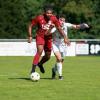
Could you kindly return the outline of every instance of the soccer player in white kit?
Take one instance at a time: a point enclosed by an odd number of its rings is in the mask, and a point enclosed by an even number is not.
[[[52,70],[52,79],[55,79],[56,75],[56,72],[58,72],[59,78],[59,80],[62,80],[63,79],[62,70],[62,65],[64,60],[64,56],[66,55],[65,49],[67,49],[67,45],[64,43],[64,39],[63,38],[58,32],[56,28],[54,27],[51,31],[53,40],[52,44],[53,43],[52,45],[54,46],[52,46],[54,54],[56,58],[56,62],[53,67]],[[68,32],[68,28],[80,29],[84,29],[90,27],[88,25],[84,23],[82,24],[77,25],[65,22],[65,17],[63,16],[62,15],[59,19],[59,21],[63,30],[67,37]]]

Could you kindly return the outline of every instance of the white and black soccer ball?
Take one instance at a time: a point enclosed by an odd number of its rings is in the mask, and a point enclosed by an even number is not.
[[[30,78],[32,81],[38,81],[40,78],[40,74],[36,72],[32,72],[34,73],[31,73]]]

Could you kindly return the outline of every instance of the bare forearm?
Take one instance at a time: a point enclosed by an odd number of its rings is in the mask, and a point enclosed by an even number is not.
[[[51,31],[54,26],[51,26],[47,31],[46,29],[45,36],[48,36],[52,34],[52,32]]]
[[[32,25],[30,23],[28,30],[28,43],[31,43],[32,41]]]
[[[53,34],[51,32],[47,32],[46,34],[45,32],[45,36],[48,36]]]
[[[63,36],[64,40],[64,43],[68,45],[69,47],[70,43],[70,42],[68,38],[64,32],[61,28],[62,27],[58,27],[58,29],[59,33]]]
[[[31,37],[32,37],[32,25],[30,23],[28,30],[28,36]]]
[[[57,27],[58,30],[61,35],[65,38],[66,36],[64,32],[61,27]]]

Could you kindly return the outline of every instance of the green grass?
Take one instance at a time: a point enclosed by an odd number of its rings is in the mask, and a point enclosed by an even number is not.
[[[52,66],[55,62],[55,58],[53,57],[51,57],[50,61],[49,61],[45,64],[45,68],[46,72],[45,74],[40,73],[39,69],[37,67],[37,72],[39,72],[41,76],[41,79],[37,82],[33,82],[30,80],[29,79],[29,73],[31,69],[31,67],[32,57],[0,57],[0,100],[100,100],[100,56],[81,56],[77,57],[66,57],[65,60],[63,67],[63,72],[64,80],[58,80],[58,76],[56,80],[51,80],[51,70]]]

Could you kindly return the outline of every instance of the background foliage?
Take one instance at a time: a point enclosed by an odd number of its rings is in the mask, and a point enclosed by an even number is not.
[[[51,4],[54,6],[54,10],[56,15],[63,13],[67,16],[66,17],[67,21],[72,23],[75,24],[79,24],[85,22],[86,22],[91,25],[92,25],[92,29],[88,31],[76,30],[70,30],[69,33],[69,37],[72,38],[85,38],[94,39],[94,38],[98,39],[99,38],[100,40],[100,9],[100,0],[47,0],[49,1],[45,0],[0,0],[0,36],[1,40],[3,38],[11,39],[9,38],[27,38],[27,35],[28,25],[32,18],[39,14],[41,14],[43,5],[47,4]],[[33,36],[35,36],[35,29],[33,29]]]

